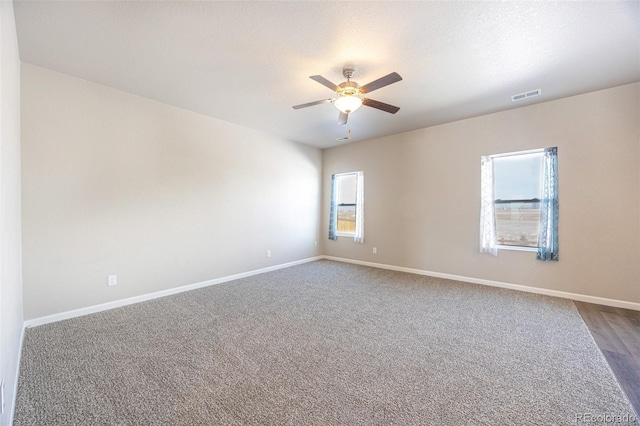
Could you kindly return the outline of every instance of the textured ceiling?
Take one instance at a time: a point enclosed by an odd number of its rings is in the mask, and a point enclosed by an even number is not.
[[[352,141],[392,134],[632,82],[640,81],[640,2],[272,2],[60,1],[15,1],[15,10],[21,60],[291,140],[322,148],[347,143],[335,141],[352,129]],[[369,97],[402,108],[394,115],[364,106],[350,115],[348,126],[337,125],[338,110],[330,103],[299,110],[290,108],[294,105],[331,97],[332,91],[307,77],[319,74],[336,83],[344,81],[341,70],[346,63],[355,66],[354,80],[362,85],[396,70],[404,80],[373,92]],[[511,95],[540,88],[543,95],[514,104]]]

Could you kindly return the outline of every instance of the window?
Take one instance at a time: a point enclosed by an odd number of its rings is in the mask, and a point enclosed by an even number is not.
[[[337,186],[337,235],[350,236],[355,235],[356,225],[356,186],[357,174],[351,173],[349,174],[338,175],[336,180]]]
[[[494,206],[496,226],[496,238],[498,246],[538,248],[538,243],[540,220],[540,206],[542,182],[543,150],[530,153],[519,153],[503,155],[493,157],[494,184]]]
[[[539,260],[558,260],[558,210],[557,171],[557,148],[550,148],[482,157],[481,196],[481,218],[480,251],[496,255],[499,248],[506,248],[537,251]]]
[[[329,238],[335,240],[339,236],[346,236],[353,237],[356,242],[363,242],[363,172],[346,173],[336,174],[332,176],[331,208],[330,213]]]

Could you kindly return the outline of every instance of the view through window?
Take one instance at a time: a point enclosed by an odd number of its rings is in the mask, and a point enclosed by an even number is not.
[[[538,244],[538,239],[540,223],[540,204],[542,185],[543,161],[543,151],[535,152],[517,153],[493,156],[495,213],[496,225],[496,239],[498,245],[537,248]]]
[[[351,236],[355,235],[356,229],[356,189],[357,173],[348,173],[344,174],[336,175],[337,195],[337,233],[340,235],[347,235]]]

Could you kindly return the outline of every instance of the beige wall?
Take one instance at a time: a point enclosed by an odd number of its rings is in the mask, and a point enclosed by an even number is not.
[[[31,319],[303,259],[322,254],[313,242],[318,241],[322,152],[318,150],[28,64],[22,64],[22,155],[25,319]],[[107,275],[117,273],[119,284],[114,287],[107,287]],[[271,250],[272,258],[266,258],[266,250]]]
[[[21,247],[20,196],[20,64],[13,7],[13,2],[3,1],[0,4],[0,182],[0,381],[4,381],[4,411],[0,416],[0,424],[6,425],[10,424],[20,353],[20,342],[23,323]]]
[[[324,254],[353,259],[635,302],[640,302],[640,179],[639,83],[321,151],[31,65],[22,64],[22,150],[25,318],[30,319]],[[502,251],[496,258],[478,253],[479,156],[550,146],[559,147],[561,213],[560,232],[561,262],[537,262],[532,252]],[[326,241],[330,174],[358,170],[365,171],[365,245],[356,244],[350,238]],[[108,274],[118,274],[119,286],[106,287]],[[320,208],[320,168],[325,191]],[[273,258],[266,259],[265,250],[272,250]]]
[[[610,89],[493,114],[325,150],[323,160],[323,235],[328,225],[330,175],[334,173],[363,170],[365,178],[365,244],[361,245],[348,238],[325,242],[323,252],[327,255],[594,296],[640,303],[640,83]],[[557,145],[559,154],[560,236],[560,262],[537,262],[534,253],[501,250],[497,257],[478,253],[480,156]],[[374,246],[378,248],[378,255],[371,254]]]

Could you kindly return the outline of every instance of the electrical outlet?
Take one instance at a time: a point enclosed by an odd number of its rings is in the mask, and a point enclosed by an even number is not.
[[[318,246],[318,242],[316,240],[314,243],[315,248],[316,247]]]
[[[117,275],[109,275],[108,278],[108,286],[116,286],[117,284]]]
[[[375,247],[374,246],[372,250],[373,254],[377,254],[377,248]]]
[[[267,250],[266,253],[266,257],[269,258],[271,257],[271,250]]]

